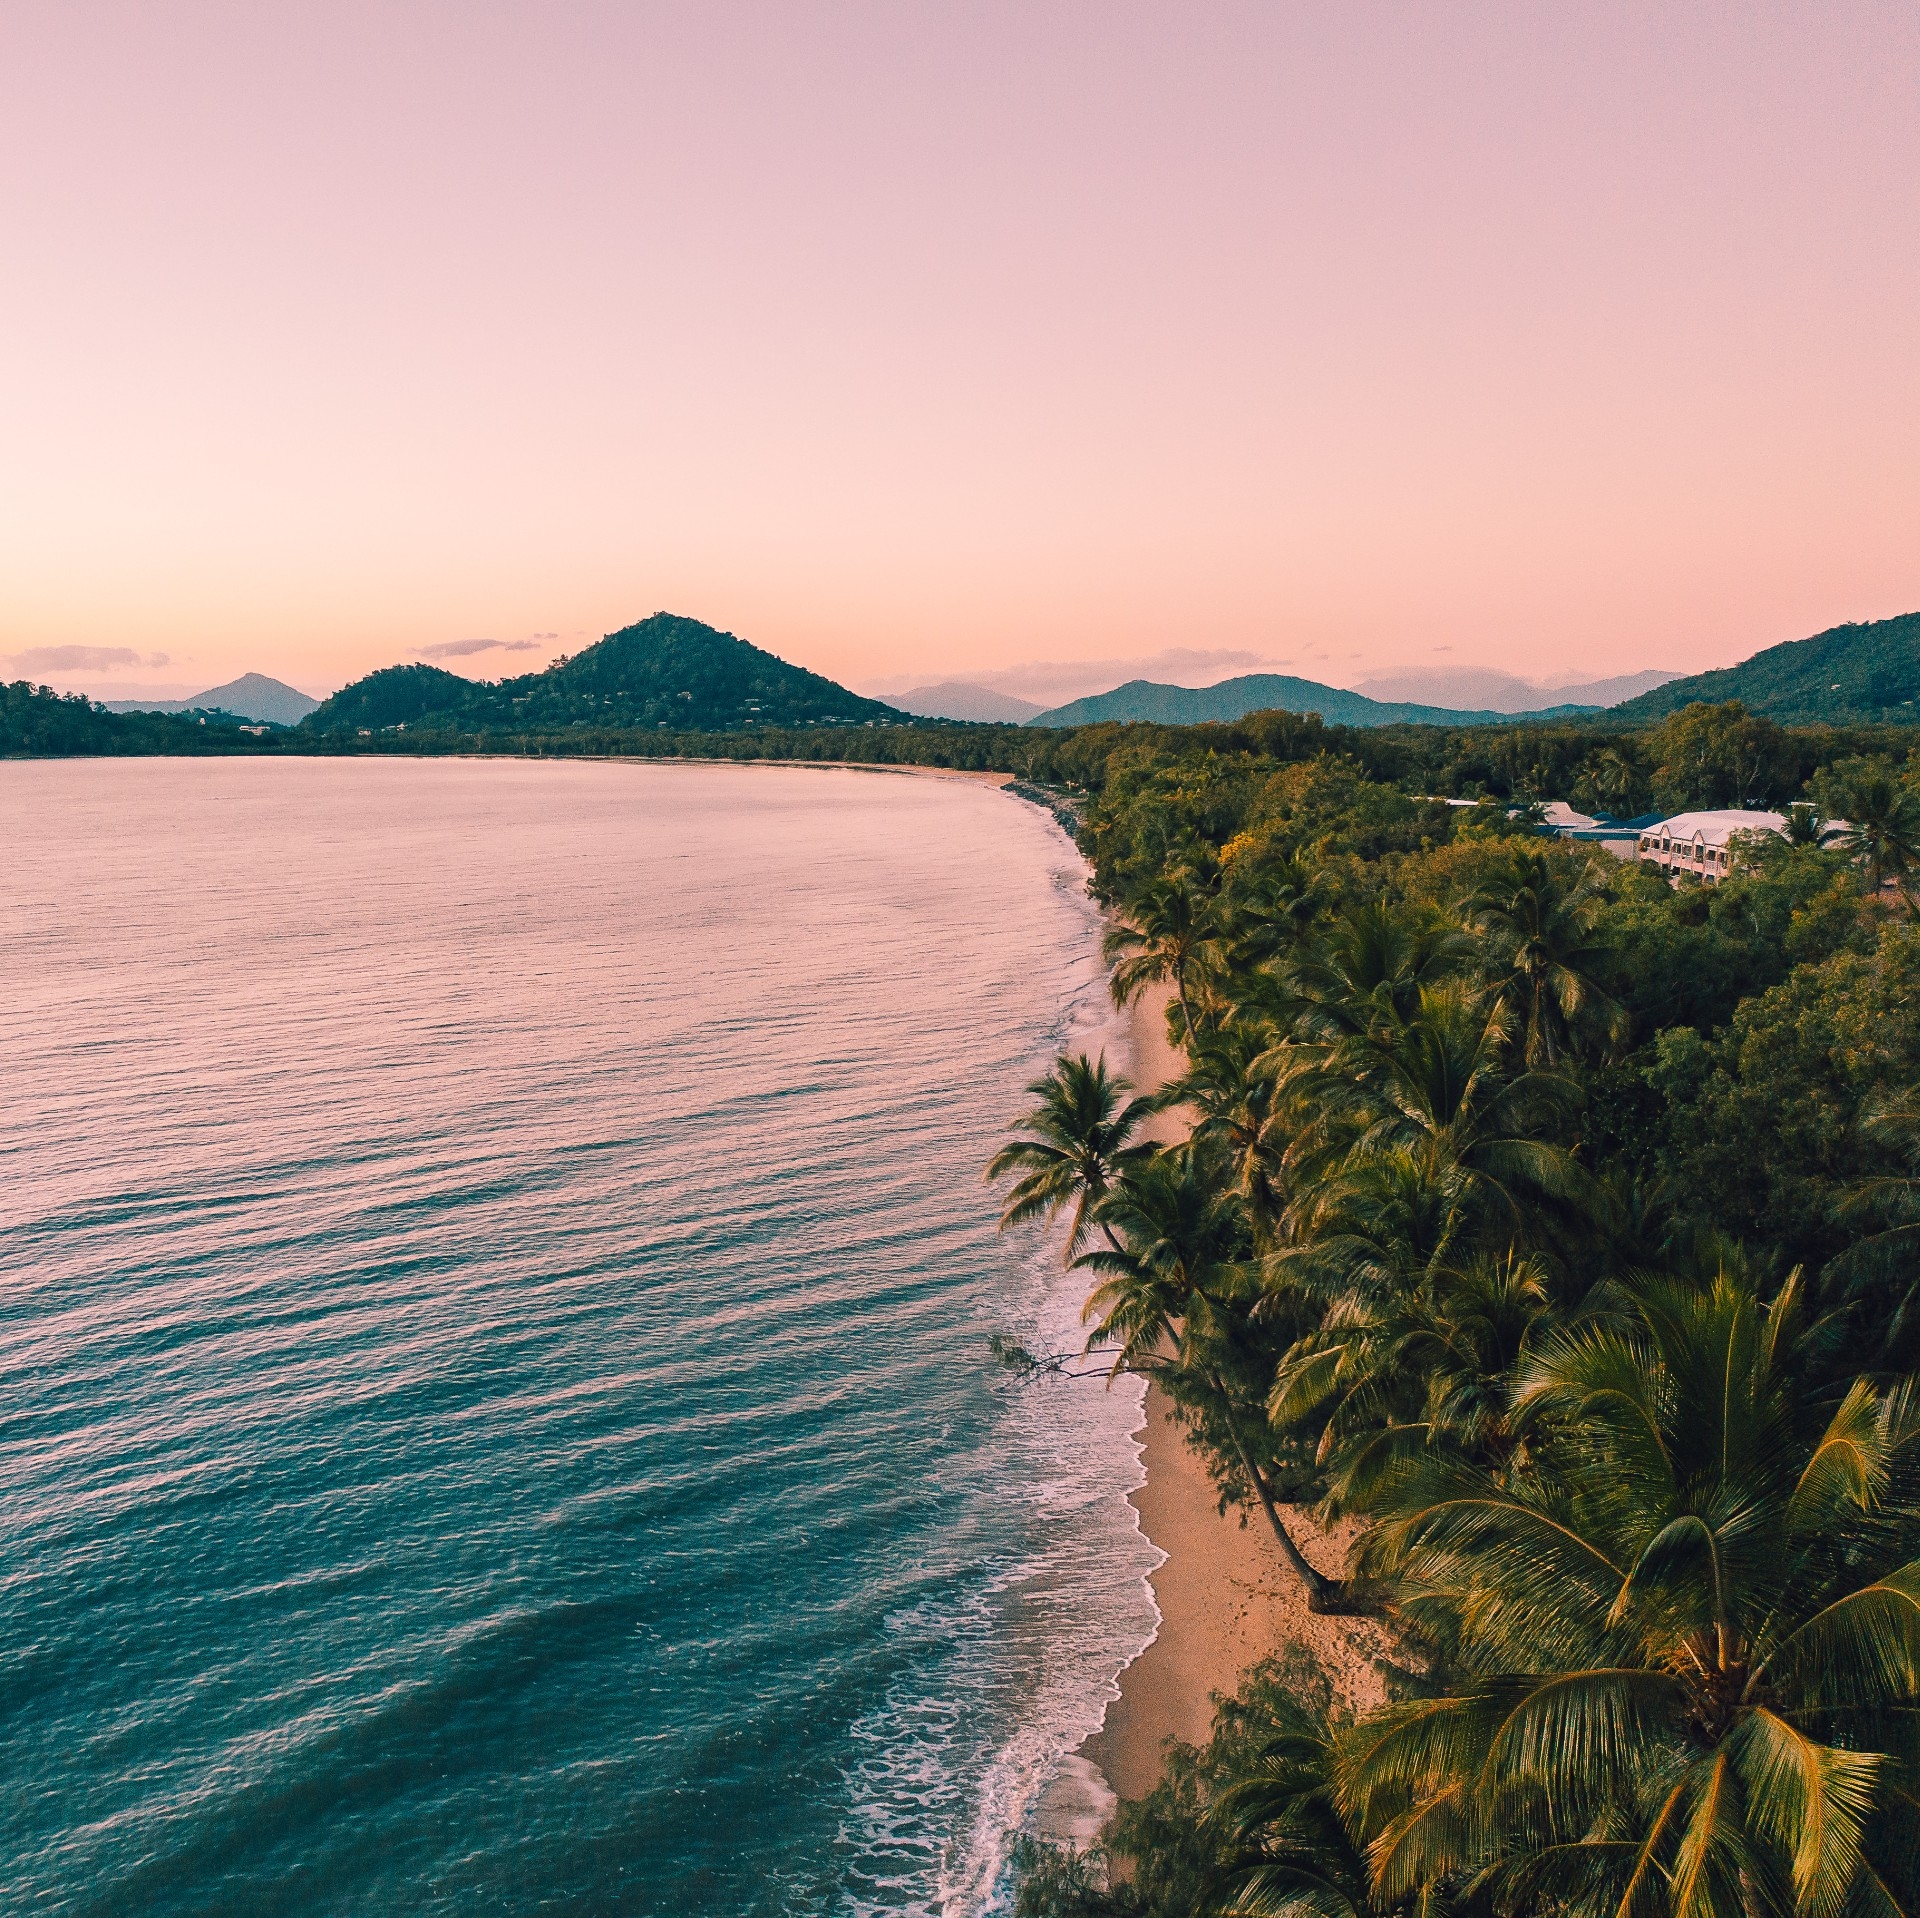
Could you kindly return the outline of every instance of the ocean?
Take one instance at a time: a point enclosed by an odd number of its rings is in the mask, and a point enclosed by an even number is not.
[[[0,763],[0,1910],[109,1915],[982,1914],[1005,1908],[1005,1853],[1156,1622],[1129,1490],[1138,1480],[1139,1385],[1019,1381],[988,1358],[993,1332],[1052,1350],[1076,1341],[1083,1282],[1037,1234],[999,1235],[982,1168],[1030,1080],[1063,1044],[1118,1050],[1080,858],[1045,813],[975,783],[847,771],[538,761],[260,760]]]

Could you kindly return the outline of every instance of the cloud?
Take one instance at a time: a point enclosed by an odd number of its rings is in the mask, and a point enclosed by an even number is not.
[[[169,655],[159,652],[143,655],[128,647],[54,646],[29,649],[6,657],[8,664],[17,670],[90,673],[107,672],[126,667],[165,667],[171,663]]]
[[[517,652],[537,650],[540,638],[552,637],[543,635],[533,639],[502,641],[494,639],[470,639],[453,641],[418,649],[422,658],[433,660],[462,658],[494,650]]]

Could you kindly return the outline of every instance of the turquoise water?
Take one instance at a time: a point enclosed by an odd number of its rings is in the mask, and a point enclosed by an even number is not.
[[[0,764],[0,1058],[0,1910],[98,1914],[974,1913],[995,1909],[1004,1850],[1152,1627],[1145,1546],[1122,1494],[1137,1479],[1134,1394],[1017,1384],[984,1361],[988,1333],[1067,1337],[1079,1289],[1037,1243],[997,1238],[979,1169],[1027,1080],[1060,1043],[1108,1039],[1080,862],[1045,814],[967,783],[796,769],[270,761]]]

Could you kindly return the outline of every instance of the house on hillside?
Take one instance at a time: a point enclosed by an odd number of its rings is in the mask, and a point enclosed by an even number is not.
[[[1705,883],[1715,883],[1733,870],[1733,842],[1739,835],[1766,833],[1785,835],[1788,819],[1779,812],[1726,809],[1683,813],[1651,824],[1638,836],[1638,860],[1656,867],[1673,880],[1688,873]]]

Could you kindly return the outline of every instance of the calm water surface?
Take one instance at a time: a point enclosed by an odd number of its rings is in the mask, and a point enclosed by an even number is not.
[[[1066,1339],[1080,1289],[1038,1245],[997,1239],[979,1169],[1026,1082],[1059,1044],[1107,1038],[1080,862],[1045,815],[967,783],[792,770],[452,762],[0,764],[0,1910],[70,1914],[972,1913],[994,1909],[1004,1847],[1153,1624],[1132,1513],[1134,1395],[1014,1383],[983,1360],[989,1331]]]

